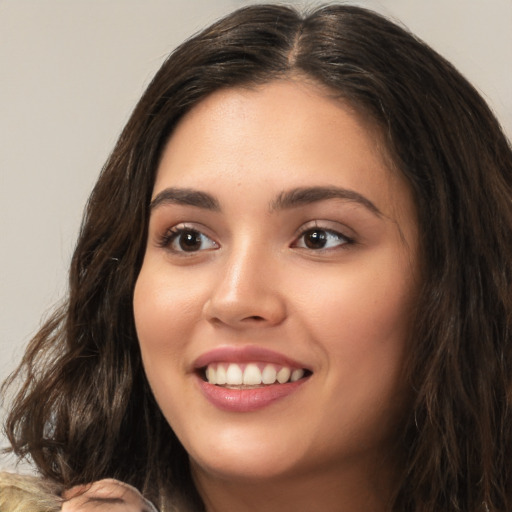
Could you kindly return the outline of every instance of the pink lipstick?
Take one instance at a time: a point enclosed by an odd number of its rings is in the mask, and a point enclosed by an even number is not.
[[[270,404],[295,392],[311,376],[311,371],[303,364],[279,353],[258,347],[221,347],[203,355],[195,361],[194,366],[200,388],[203,394],[212,404],[221,409],[234,412],[246,412],[258,410]]]

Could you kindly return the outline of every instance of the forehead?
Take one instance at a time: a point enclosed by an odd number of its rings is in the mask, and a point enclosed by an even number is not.
[[[342,186],[370,196],[378,203],[385,203],[383,211],[394,216],[397,209],[412,210],[412,204],[409,190],[400,174],[391,169],[379,129],[372,122],[342,100],[334,99],[331,91],[314,83],[297,80],[278,80],[252,88],[231,88],[217,91],[206,98],[185,115],[177,126],[164,151],[158,171],[153,196],[167,186],[176,186],[207,189],[217,195],[226,192],[228,196],[236,188],[242,192],[251,193],[257,188],[267,189],[272,185],[276,190],[305,186]]]

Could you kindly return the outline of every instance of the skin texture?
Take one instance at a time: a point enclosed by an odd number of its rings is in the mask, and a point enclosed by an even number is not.
[[[241,88],[218,91],[199,104],[183,118],[166,146],[157,174],[153,198],[170,188],[194,189],[212,195],[218,203],[218,210],[163,201],[152,208],[146,253],[134,294],[134,312],[145,370],[162,411],[190,455],[195,480],[209,511],[336,510],[386,510],[394,469],[399,462],[393,444],[408,393],[403,378],[410,320],[417,285],[416,250],[417,238],[414,208],[409,191],[398,174],[387,167],[377,130],[361,116],[317,86],[297,79],[276,81],[250,89]],[[249,412],[224,411],[207,400],[201,392],[194,361],[214,348],[255,347],[270,349],[298,362],[313,373],[295,392],[263,408]],[[328,198],[290,207],[276,207],[276,200],[283,192],[302,187],[336,187],[351,191],[350,199]],[[180,237],[168,233],[177,227],[203,233],[196,248],[186,252],[180,248]],[[318,229],[328,236],[328,248],[307,247],[303,231]],[[354,200],[354,191],[364,199]]]

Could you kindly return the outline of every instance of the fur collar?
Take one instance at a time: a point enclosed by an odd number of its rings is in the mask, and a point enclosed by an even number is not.
[[[60,512],[62,501],[60,497],[61,487],[39,477],[4,472],[0,472],[0,512]]]

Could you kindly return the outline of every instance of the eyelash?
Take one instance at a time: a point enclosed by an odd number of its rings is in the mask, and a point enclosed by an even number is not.
[[[199,230],[185,225],[179,225],[169,229],[161,238],[158,243],[160,247],[168,249],[174,253],[182,255],[190,254],[190,255],[207,250],[214,250],[219,247],[218,243],[213,240]],[[316,252],[320,252],[333,250],[354,244],[354,240],[340,232],[332,229],[322,227],[318,225],[303,227],[299,232],[290,247],[309,250]],[[211,248],[205,249],[200,248],[196,250],[194,249],[188,251],[181,246],[181,250],[172,246],[173,243],[179,241],[180,237],[186,234],[194,236],[201,244],[206,239],[210,241]],[[333,247],[314,247],[308,246],[305,240],[302,245],[298,242],[309,233],[312,234],[317,233],[318,237],[316,241],[324,242],[329,245],[329,237],[339,240],[341,242]]]

